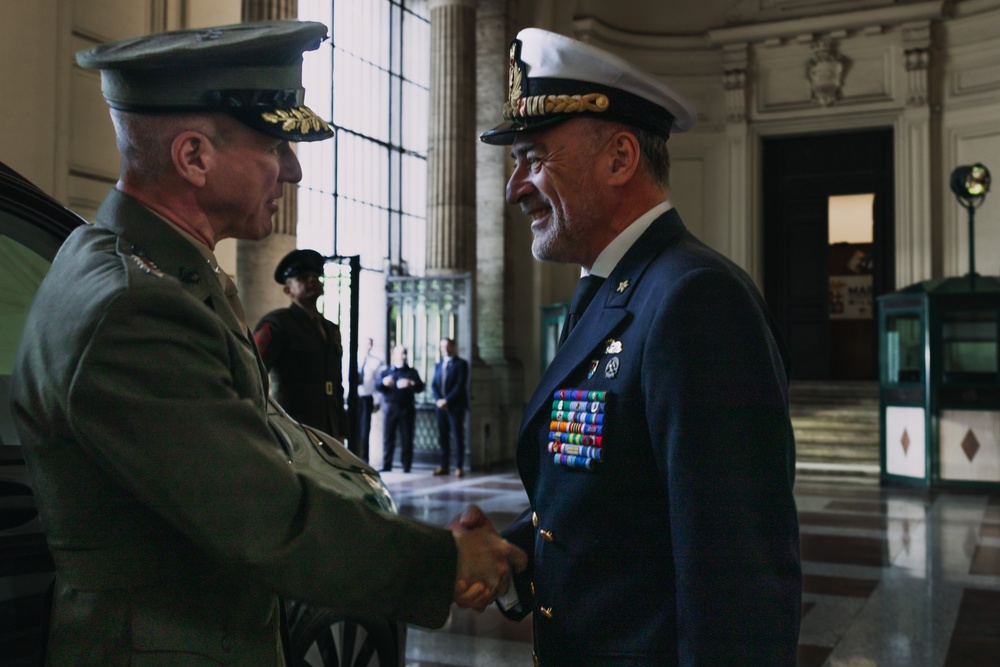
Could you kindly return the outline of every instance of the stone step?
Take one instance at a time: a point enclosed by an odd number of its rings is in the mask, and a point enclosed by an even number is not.
[[[861,402],[867,404],[874,402],[877,406],[879,391],[878,383],[872,382],[849,381],[822,383],[824,382],[792,381],[789,386],[790,403],[813,403],[817,402],[846,403]]]
[[[790,384],[790,414],[796,441],[797,475],[863,479],[877,478],[879,473],[879,417],[878,384],[874,382],[842,381],[831,382],[795,381]]]
[[[839,462],[871,462],[878,463],[880,457],[877,445],[866,447],[847,445],[840,446],[836,445],[828,445],[821,447],[811,446],[807,444],[796,443],[796,459],[801,460]]]
[[[792,411],[791,419],[796,428],[819,428],[835,430],[863,431],[873,429],[878,430],[879,418],[877,413],[844,411],[831,411],[827,413],[819,413],[815,412],[799,413]]]

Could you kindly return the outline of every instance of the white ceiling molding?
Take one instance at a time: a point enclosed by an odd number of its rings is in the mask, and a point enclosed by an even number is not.
[[[797,39],[804,35],[827,34],[835,30],[877,30],[876,26],[895,25],[917,21],[924,21],[942,17],[945,4],[942,0],[931,1],[837,14],[827,14],[811,17],[717,29],[708,31],[705,36],[709,44],[719,46],[731,43],[749,42],[756,43],[779,39]]]

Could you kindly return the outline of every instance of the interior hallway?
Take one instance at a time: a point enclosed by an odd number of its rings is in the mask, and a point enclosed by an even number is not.
[[[798,664],[803,667],[986,667],[1000,665],[1000,494],[882,487],[871,480],[800,475],[795,490],[801,526],[804,584],[803,611]],[[510,623],[493,607],[481,614],[455,608],[447,625],[440,631],[409,630],[406,667],[460,667],[531,666],[531,622]],[[527,507],[527,499],[515,471],[474,472],[462,479],[432,477],[429,470],[414,469],[409,475],[397,471],[383,476],[403,514],[436,525],[444,525],[470,502],[480,505],[500,528]]]

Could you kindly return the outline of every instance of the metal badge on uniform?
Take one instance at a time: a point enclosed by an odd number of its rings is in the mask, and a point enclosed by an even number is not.
[[[605,406],[609,392],[565,389],[554,392],[552,406],[552,420],[549,427],[548,452],[553,455],[553,462],[558,465],[570,468],[594,471],[604,459],[604,451],[602,445]],[[600,363],[595,360],[594,367]]]
[[[619,283],[617,289],[616,288],[617,293],[624,293],[627,288],[629,287],[630,283],[630,279],[625,279]]]
[[[601,360],[591,360],[590,364],[590,368],[587,376],[588,379],[592,378],[599,366]]]
[[[617,374],[619,370],[620,366],[620,362],[619,357],[615,356],[610,359],[607,364],[605,368],[605,377],[609,379],[614,378]]]
[[[163,278],[164,274],[157,266],[154,262],[143,256],[135,254],[130,256],[137,266],[148,274],[154,275],[159,278]]]
[[[621,353],[623,349],[621,340],[609,339],[606,344],[605,354],[617,354]]]

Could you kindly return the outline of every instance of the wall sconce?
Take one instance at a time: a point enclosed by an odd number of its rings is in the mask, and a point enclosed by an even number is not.
[[[951,173],[950,186],[952,191],[961,205],[967,210],[969,234],[969,277],[975,277],[974,228],[974,212],[985,200],[986,193],[990,191],[991,178],[989,170],[981,163],[958,167]]]

